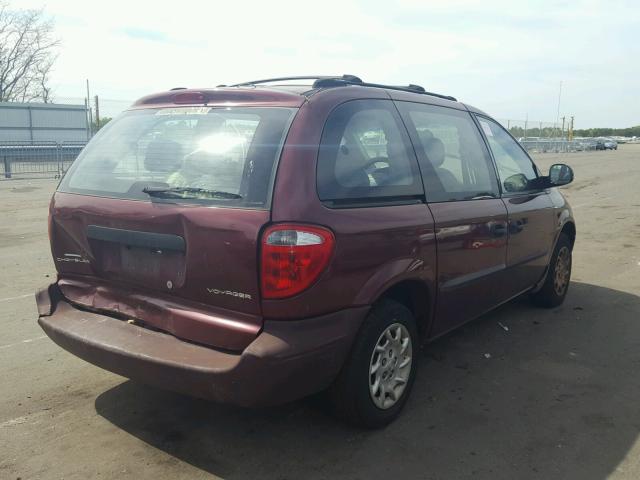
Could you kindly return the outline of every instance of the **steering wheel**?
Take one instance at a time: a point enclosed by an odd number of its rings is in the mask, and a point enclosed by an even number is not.
[[[363,177],[363,174],[367,176],[372,175],[376,181],[376,184],[378,184],[378,180],[375,176],[376,171],[391,170],[390,166],[374,170],[370,175],[367,171],[368,170],[377,163],[382,162],[389,164],[389,159],[386,157],[374,157],[371,159],[361,167],[357,169],[346,175],[345,174],[344,180],[350,182],[354,180],[358,180],[358,177]],[[365,186],[365,185],[360,185],[358,186]],[[366,185],[367,187],[372,185]]]
[[[375,157],[371,159],[361,168],[366,172],[370,167],[371,167],[377,163],[383,162],[389,165],[388,158],[386,157]],[[390,166],[386,167],[383,168],[390,168]]]

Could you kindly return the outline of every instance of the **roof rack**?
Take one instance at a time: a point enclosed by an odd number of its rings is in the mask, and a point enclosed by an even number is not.
[[[313,85],[314,88],[319,88],[336,86],[353,85],[363,86],[376,88],[380,88],[424,94],[441,98],[454,101],[458,100],[454,97],[427,91],[421,85],[410,84],[406,86],[389,85],[365,82],[364,82],[358,78],[348,75],[344,75],[341,77],[332,77],[316,80]]]
[[[232,87],[249,86],[280,81],[301,80],[316,80],[335,78],[331,76],[322,76],[313,75],[309,76],[299,76],[281,77],[266,79],[257,80],[239,83],[228,86]],[[351,77],[356,78],[358,77],[348,76]]]
[[[455,97],[426,91],[422,86],[411,84],[407,86],[398,86],[364,82],[362,79],[354,75],[345,74],[341,76],[300,76],[282,77],[258,80],[229,85],[232,87],[248,86],[281,81],[300,80],[314,80],[311,88],[326,88],[351,85],[388,89],[428,95],[454,101],[458,101]],[[221,87],[227,85],[220,85]]]
[[[364,86],[368,87],[389,89],[424,94],[454,101],[458,101],[455,97],[426,91],[423,87],[413,84],[406,86],[388,85],[365,82],[359,77],[352,75],[344,75],[340,76],[302,76],[282,77],[252,81],[231,85],[233,87],[248,86],[281,81],[300,80],[314,80],[311,88],[326,88],[350,85]]]

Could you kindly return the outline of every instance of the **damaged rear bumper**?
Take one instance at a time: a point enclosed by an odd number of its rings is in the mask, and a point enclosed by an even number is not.
[[[64,298],[57,285],[53,284],[36,294],[40,325],[48,336],[61,347],[86,361],[110,371],[141,382],[202,398],[244,406],[258,406],[284,403],[319,391],[329,386],[341,368],[368,307],[354,308],[305,320],[265,321],[262,331],[251,344],[241,352],[231,353],[185,341],[169,334],[149,329],[103,314],[79,309]]]

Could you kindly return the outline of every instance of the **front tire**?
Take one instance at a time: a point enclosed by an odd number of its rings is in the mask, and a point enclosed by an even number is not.
[[[532,295],[533,303],[546,308],[552,308],[562,304],[566,296],[570,283],[572,259],[572,244],[567,234],[561,233],[559,237],[552,255],[546,277],[542,288],[537,292]]]
[[[391,422],[399,415],[409,396],[415,378],[418,343],[417,331],[413,315],[403,304],[390,300],[383,300],[373,306],[358,334],[350,355],[338,377],[329,391],[329,397],[335,412],[343,419],[355,425],[370,428],[380,428]]]

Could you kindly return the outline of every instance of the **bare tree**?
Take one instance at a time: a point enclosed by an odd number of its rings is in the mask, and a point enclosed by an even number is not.
[[[53,35],[53,23],[45,18],[42,10],[12,10],[7,2],[0,0],[0,101],[14,101],[27,102],[37,100],[51,102],[51,89],[49,85],[49,74],[56,57],[56,48],[60,43]]]

